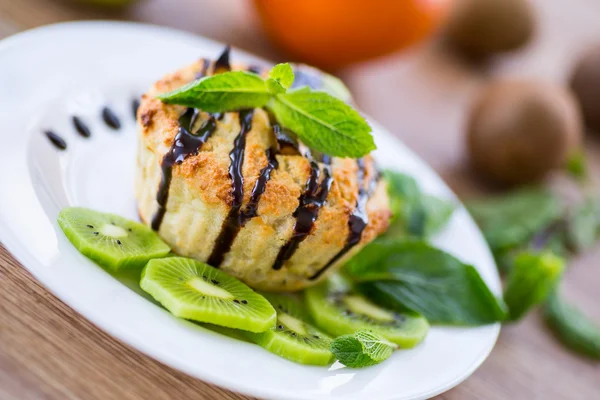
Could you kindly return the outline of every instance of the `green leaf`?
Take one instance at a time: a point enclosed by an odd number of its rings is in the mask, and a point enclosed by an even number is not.
[[[197,108],[209,112],[223,112],[249,108],[256,108],[263,107],[273,95],[268,91],[264,80],[256,74],[244,71],[233,71],[202,78],[171,92],[158,95],[157,98],[168,104],[178,104]]]
[[[425,237],[429,237],[438,232],[446,225],[455,210],[456,206],[453,202],[434,196],[428,195],[424,195],[421,200],[421,202],[425,212],[426,218],[423,231]]]
[[[490,247],[494,253],[509,248],[526,245],[534,234],[561,217],[564,208],[558,198],[549,191],[541,188],[526,188],[503,196],[469,203],[467,207],[480,227]]]
[[[579,150],[569,155],[566,165],[566,171],[572,176],[577,179],[582,179],[586,178],[587,174],[587,162],[586,157],[584,151]]]
[[[556,292],[549,296],[545,310],[545,321],[560,341],[571,349],[581,354],[600,361],[600,326],[591,321],[587,316],[574,306],[564,302]]]
[[[393,215],[391,224],[386,233],[388,237],[414,236],[419,238],[431,236],[445,226],[454,211],[455,207],[453,202],[422,193],[413,177],[386,169],[383,173],[387,183],[390,206]]]
[[[349,90],[343,82],[343,81],[336,77],[332,75],[322,72],[322,85],[321,90],[327,92],[343,101],[347,103],[352,101],[352,96]]]
[[[390,200],[390,208],[392,212],[392,220],[394,221],[399,218],[402,218],[408,203],[409,203],[414,199],[420,197],[421,192],[415,179],[408,175],[390,170],[384,170],[383,175],[387,183],[387,189]]]
[[[436,248],[423,241],[380,238],[368,245],[347,263],[346,272],[355,282],[362,282],[359,288],[366,293],[368,297],[386,307],[402,311],[408,309],[420,313],[433,323],[457,325],[481,325],[504,320],[506,316],[504,304],[492,293],[475,268]]]
[[[293,68],[295,75],[295,79],[292,88],[297,88],[308,87],[314,90],[324,91],[341,100],[347,103],[352,102],[352,97],[350,91],[340,79],[322,71],[314,67],[302,64],[294,64]]]
[[[265,82],[268,92],[274,95],[287,92],[286,91],[286,89],[277,81],[273,79],[269,78]]]
[[[575,251],[580,252],[593,247],[598,237],[598,233],[600,226],[600,203],[597,199],[591,198],[587,198],[583,202],[572,209],[567,222],[567,239],[569,247]]]
[[[505,287],[504,296],[504,300],[508,307],[510,320],[515,321],[521,318],[533,307],[543,302],[555,287],[561,276],[564,269],[565,263],[563,259],[549,252],[538,253],[528,252],[523,252],[516,257],[512,267]]]
[[[268,88],[271,93],[275,94],[280,93],[284,93],[290,88],[294,81],[294,73],[291,67],[287,62],[282,64],[278,64],[271,69],[269,73],[269,76],[266,82]]]
[[[300,140],[313,149],[333,156],[358,158],[367,154],[375,148],[370,126],[354,109],[342,101],[324,92],[314,92],[302,90],[276,95],[267,105],[282,125],[296,133]]]
[[[397,347],[395,344],[390,342],[373,332],[368,330],[359,330],[353,334],[340,336],[333,341],[330,348],[331,351],[341,363],[348,367],[355,368],[360,368],[377,364],[383,361],[389,357]]]

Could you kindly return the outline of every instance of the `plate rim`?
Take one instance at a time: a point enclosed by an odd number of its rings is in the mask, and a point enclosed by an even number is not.
[[[63,302],[85,319],[114,338],[139,351],[149,357],[185,373],[208,384],[213,384],[243,394],[267,398],[298,400],[304,398],[296,396],[288,392],[283,393],[237,382],[230,379],[224,379],[217,375],[204,370],[200,373],[190,371],[184,363],[179,362],[177,357],[170,357],[162,353],[158,353],[151,347],[128,335],[126,331],[114,327],[110,320],[94,316],[90,318],[88,313],[84,313],[76,300],[65,291],[58,290],[54,287],[49,287],[46,282],[40,279],[36,270],[27,267],[28,264],[38,264],[39,262],[14,235],[6,224],[0,224],[0,241],[14,259],[18,261],[36,280],[40,284],[61,302]],[[197,34],[170,27],[138,22],[132,22],[101,20],[71,21],[47,25],[23,31],[0,40],[0,55],[6,50],[52,31],[66,29],[82,29],[90,26],[108,28],[112,26],[122,29],[142,29],[184,37],[190,40],[197,40],[215,44],[222,43]],[[487,349],[481,353],[478,359],[472,363],[470,368],[445,385],[406,399],[407,400],[416,400],[429,398],[445,392],[459,384],[469,377],[487,358],[495,346],[501,329],[501,324],[497,322],[493,333],[494,337]],[[413,151],[404,144],[401,140],[375,121],[369,117],[369,122],[373,125],[380,135],[385,136],[406,149],[411,155],[420,168],[425,170],[437,180],[437,184],[442,187],[456,199],[460,208],[465,208],[453,192],[435,170],[426,163]],[[235,48],[237,52],[264,62],[268,61],[243,50]],[[494,272],[494,280],[500,280],[497,271]],[[475,226],[477,235],[482,236],[481,231]],[[467,213],[466,217],[474,224],[471,216]],[[316,393],[313,398],[321,398],[320,394]],[[489,248],[485,245],[488,252]],[[390,399],[394,397],[385,397]]]

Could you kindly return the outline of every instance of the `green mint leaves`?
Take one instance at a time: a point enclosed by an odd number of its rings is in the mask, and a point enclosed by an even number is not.
[[[294,75],[290,64],[279,64],[272,68],[266,80],[255,74],[243,71],[226,72],[202,78],[172,92],[161,94],[156,97],[168,104],[178,104],[201,109],[208,112],[225,112],[248,108],[258,108],[265,107],[273,113],[281,125],[295,133],[302,142],[313,149],[332,156],[357,158],[365,155],[375,149],[370,126],[358,112],[341,100],[323,91],[314,91],[306,87],[288,91],[294,81]]]
[[[522,189],[497,198],[473,202],[467,205],[469,210],[481,229],[491,249],[495,253],[519,246],[527,242],[539,231],[561,217],[564,211],[563,205],[554,193],[542,188],[533,187]]]
[[[282,64],[278,64],[270,70],[266,84],[268,89],[270,93],[275,94],[284,93],[290,88],[294,81],[294,74],[292,69],[290,65],[286,63]]]
[[[393,237],[410,236],[420,238],[431,237],[447,224],[456,207],[453,202],[422,193],[415,179],[405,174],[389,170],[385,170],[383,174],[386,179],[391,210],[394,215],[385,237]]]
[[[393,239],[379,238],[364,248],[346,264],[345,271],[353,281],[360,284],[359,289],[371,299],[380,305],[400,311],[413,310],[423,315],[431,323],[465,326],[475,326],[502,321],[507,317],[504,303],[492,293],[475,268],[438,249],[423,241],[397,238]]]
[[[565,302],[556,292],[549,296],[546,306],[544,316],[546,322],[561,342],[571,349],[581,354],[589,357],[593,359],[600,360],[600,325],[596,324],[578,309],[572,305]]]
[[[377,364],[383,361],[389,357],[398,346],[390,342],[373,332],[368,330],[359,330],[353,334],[345,335],[339,337],[334,340],[331,345],[330,350],[343,365],[353,368],[361,368]]]
[[[267,108],[271,110],[282,125],[296,133],[305,144],[314,149],[333,156],[357,158],[367,154],[376,148],[370,133],[371,129],[367,123],[353,108],[342,101],[324,92],[305,90],[297,90],[283,95],[277,95],[267,104]]]
[[[529,252],[522,252],[515,259],[509,274],[504,293],[504,300],[508,307],[509,311],[509,320],[516,321],[522,317],[533,307],[543,302],[554,289],[559,281],[565,266],[565,261],[559,257],[550,252],[537,253]]]
[[[199,79],[174,91],[158,95],[157,98],[168,104],[178,104],[201,109],[208,112],[219,112],[249,108],[263,107],[271,99],[272,95],[268,90],[263,79],[254,73],[242,71],[232,71]]]

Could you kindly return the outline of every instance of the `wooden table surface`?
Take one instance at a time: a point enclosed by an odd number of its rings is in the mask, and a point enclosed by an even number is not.
[[[594,0],[534,0],[539,13],[538,38],[524,50],[482,68],[475,68],[431,46],[346,69],[340,73],[354,92],[360,106],[386,126],[432,165],[461,197],[485,194],[486,190],[469,171],[462,140],[465,111],[477,90],[492,76],[526,76],[560,82],[567,76],[575,56],[591,43],[600,41],[600,3]],[[239,399],[245,398],[194,379],[163,365],[109,337],[62,303],[37,283],[25,269],[0,246],[0,400],[57,399]],[[467,381],[437,398],[450,400],[491,399],[600,399],[600,366],[565,351],[547,332],[538,313],[532,313],[520,324],[503,328],[497,345],[488,359]],[[143,21],[177,27],[223,41],[273,59],[286,59],[269,45],[259,27],[248,2],[243,0],[145,0],[124,11],[111,13],[55,0],[0,0],[0,38],[22,30],[60,21],[103,18]],[[565,293],[600,321],[600,273],[600,247],[574,261],[567,273]],[[600,182],[600,141],[588,138],[587,151],[592,163],[594,181]]]

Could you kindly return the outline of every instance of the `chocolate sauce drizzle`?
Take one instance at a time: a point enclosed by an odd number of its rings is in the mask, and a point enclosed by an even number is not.
[[[282,154],[299,154],[299,144],[297,140],[292,136],[287,134],[285,130],[282,129],[280,125],[276,122],[271,121],[272,128],[279,146],[279,152]]]
[[[140,100],[136,98],[134,99],[133,99],[131,107],[134,120],[137,120],[137,113],[140,106]]]
[[[198,79],[203,78],[206,74],[210,65],[210,60],[206,58],[204,59],[202,59],[203,65],[201,70],[195,75],[195,79]]]
[[[247,134],[252,128],[252,121],[254,113],[253,109],[239,111],[239,117],[241,129],[234,142],[234,146],[229,155],[231,162],[229,169],[229,173],[232,183],[232,201],[231,208],[224,222],[211,254],[207,262],[214,267],[219,267],[223,260],[225,254],[229,251],[234,240],[241,227],[240,214],[243,198],[243,176],[242,172]]]
[[[349,231],[345,245],[328,263],[308,279],[312,280],[316,280],[351,249],[361,241],[362,234],[368,223],[368,214],[366,208],[367,202],[374,192],[376,188],[379,177],[377,172],[367,185],[365,182],[366,168],[364,158],[357,159],[358,168],[357,179],[359,183],[359,188],[357,202],[355,208],[350,216],[348,221]]]
[[[304,191],[299,200],[299,205],[293,215],[296,219],[293,235],[288,241],[280,250],[272,267],[275,271],[281,269],[285,261],[289,260],[298,248],[300,243],[310,234],[317,216],[327,197],[331,188],[333,178],[330,164],[331,160],[329,156],[324,155],[322,160],[324,164],[323,173],[323,177],[319,185],[320,168],[317,162],[313,160],[308,152],[307,157],[310,161],[311,168],[311,172]]]
[[[58,149],[62,151],[67,149],[67,144],[65,140],[61,137],[55,133],[51,131],[45,131],[44,133],[53,145]]]
[[[214,70],[213,74],[216,74],[222,72],[229,71],[231,70],[230,59],[230,52],[231,48],[228,44],[219,57],[215,62]]]
[[[102,117],[105,123],[111,128],[115,130],[117,130],[121,128],[121,124],[119,119],[115,113],[109,108],[105,106],[102,110]]]
[[[166,205],[168,200],[170,184],[172,177],[172,169],[175,164],[181,164],[188,156],[198,154],[201,147],[208,139],[215,130],[217,126],[216,118],[213,114],[203,124],[195,134],[190,133],[195,121],[199,114],[198,109],[188,108],[179,119],[179,129],[177,134],[170,149],[164,156],[161,164],[162,176],[157,193],[156,199],[158,203],[158,208],[151,222],[151,226],[155,231],[159,230],[166,212]]]
[[[255,65],[249,65],[247,69],[248,72],[251,72],[259,75],[262,73],[263,69],[262,67]]]
[[[89,128],[79,117],[73,115],[72,120],[73,124],[76,130],[79,135],[85,138],[89,138],[91,136],[91,132]]]
[[[272,171],[278,168],[278,162],[276,158],[277,150],[272,148],[266,149],[266,155],[269,163],[261,170],[258,178],[253,188],[250,200],[244,209],[240,214],[240,226],[244,227],[247,222],[258,215],[257,211],[260,199],[266,188],[266,185],[270,178]]]

